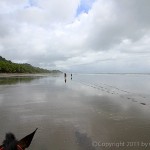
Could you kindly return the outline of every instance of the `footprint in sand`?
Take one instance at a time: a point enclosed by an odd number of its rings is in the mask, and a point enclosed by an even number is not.
[[[139,104],[146,105],[146,103],[145,103],[141,103]]]
[[[133,102],[138,102],[136,100],[132,99]]]

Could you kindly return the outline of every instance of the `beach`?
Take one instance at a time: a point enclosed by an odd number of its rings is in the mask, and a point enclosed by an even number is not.
[[[31,76],[27,75],[23,76],[15,75],[14,76],[4,75],[0,76],[0,121],[1,119],[0,128],[0,142],[2,143],[6,132],[13,132],[19,140],[20,139],[30,133],[37,128],[38,128],[37,132],[29,149],[50,150],[50,149],[57,150],[97,150],[118,149],[135,150],[150,149],[150,93],[149,95],[150,87],[149,83],[150,79],[150,75],[142,74],[73,74],[72,80],[70,74],[67,74],[66,82],[63,75],[41,75]]]

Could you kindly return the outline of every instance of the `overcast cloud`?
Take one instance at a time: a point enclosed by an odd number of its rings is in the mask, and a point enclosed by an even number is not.
[[[33,65],[49,69],[59,69],[63,71],[88,73],[121,72],[134,72],[145,73],[150,72],[150,0],[62,0],[64,1],[56,0],[0,0],[0,55],[15,62],[24,63],[29,63]]]

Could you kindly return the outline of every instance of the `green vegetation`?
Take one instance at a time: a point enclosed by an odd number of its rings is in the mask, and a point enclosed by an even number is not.
[[[29,64],[22,64],[14,63],[9,60],[7,60],[4,58],[0,56],[0,73],[62,73],[58,70],[48,70],[37,67],[35,67]]]

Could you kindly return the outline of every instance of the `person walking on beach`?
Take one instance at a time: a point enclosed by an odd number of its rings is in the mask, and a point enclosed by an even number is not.
[[[66,80],[67,75],[68,74],[64,73],[64,79],[66,84],[67,78]]]
[[[65,72],[64,75],[65,79],[67,76],[67,74]]]
[[[71,75],[71,81],[72,79],[72,73]]]

